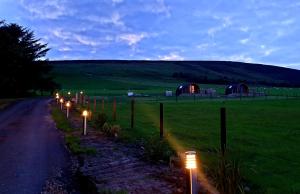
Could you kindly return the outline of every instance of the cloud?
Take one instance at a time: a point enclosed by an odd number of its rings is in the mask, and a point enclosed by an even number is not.
[[[63,30],[62,28],[56,28],[58,29],[49,30],[52,34],[55,37],[60,39],[62,40],[58,41],[60,44],[67,45],[71,46],[77,43],[78,44],[82,45],[96,47],[94,46],[98,46],[102,43],[96,38],[87,36],[75,32]],[[59,51],[67,51],[66,49],[58,48]],[[69,48],[68,46],[67,48]],[[105,41],[105,38],[104,39]]]
[[[287,19],[280,22],[282,25],[290,25],[294,23],[296,21],[294,19],[290,18],[291,19]]]
[[[238,54],[240,55],[235,55],[229,56],[227,59],[225,56],[225,60],[234,61],[244,62],[251,63],[253,62],[253,58],[250,57],[245,55],[246,54]]]
[[[98,46],[99,44],[99,42],[95,41],[88,37],[81,35],[75,34],[74,37],[76,41],[83,45],[90,46]]]
[[[226,16],[222,17],[214,15],[213,18],[213,19],[217,20],[220,24],[218,26],[212,27],[207,30],[207,34],[210,36],[214,36],[217,32],[224,30],[226,28],[227,28],[233,24],[232,20],[230,16]]]
[[[239,28],[240,30],[240,31],[244,32],[248,32],[249,31],[249,27],[247,26],[243,26]]]
[[[161,14],[163,14],[167,16],[168,17],[172,16],[171,15],[170,10],[170,6],[166,5],[165,1],[163,0],[156,0],[155,3],[146,5],[146,11],[148,11],[152,13]]]
[[[67,39],[71,38],[72,34],[69,32],[63,31],[63,29],[59,28],[57,29],[51,30],[51,31],[54,36],[63,40],[67,40]]]
[[[249,42],[249,38],[244,38],[246,39],[241,39],[239,42],[242,44],[247,44]]]
[[[146,33],[142,33],[136,34],[133,33],[129,34],[122,34],[117,37],[117,40],[124,42],[126,42],[129,46],[133,46],[140,42],[141,41],[145,38],[147,38],[149,35]]]
[[[122,3],[124,1],[122,0],[112,0],[112,2],[114,5],[117,4]]]
[[[166,55],[157,57],[161,60],[165,60],[168,61],[175,60],[179,61],[184,60],[184,57],[180,56],[177,52],[172,52]]]
[[[270,48],[263,51],[264,56],[268,56],[272,54],[274,52],[278,50],[275,48]]]
[[[66,52],[71,51],[73,50],[69,47],[64,47],[57,49],[62,52]]]
[[[90,15],[84,18],[92,22],[94,22],[104,24],[111,24],[115,26],[125,28],[125,25],[120,14],[119,13],[119,12],[114,11],[116,12],[114,12],[108,17],[102,17],[95,15]]]
[[[20,0],[20,5],[31,14],[36,18],[41,19],[57,19],[63,16],[70,16],[74,14],[74,10],[69,7],[66,0],[50,0],[40,1],[24,0]]]
[[[204,43],[197,45],[196,48],[202,51],[204,51],[208,49],[216,46],[216,43]]]

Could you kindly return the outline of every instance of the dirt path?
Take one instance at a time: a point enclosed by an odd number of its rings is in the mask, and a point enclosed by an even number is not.
[[[4,111],[0,112],[0,173],[0,194],[13,194],[18,193],[27,194],[36,194],[41,192],[46,180],[62,169],[67,168],[69,157],[67,152],[63,144],[63,140],[56,129],[55,125],[50,116],[48,106],[48,99],[32,99],[19,102]]]
[[[147,162],[142,159],[143,151],[141,148],[136,145],[126,144],[120,142],[113,138],[108,138],[99,132],[89,127],[87,136],[81,136],[81,132],[76,132],[81,138],[81,145],[83,146],[96,148],[97,152],[96,156],[88,155],[83,156],[83,163],[80,168],[81,173],[85,176],[90,178],[99,191],[113,191],[111,192],[124,191],[130,194],[175,194],[183,193],[184,189],[183,187],[185,183],[183,172],[179,169],[172,169],[166,164],[154,164]],[[71,122],[75,128],[82,128],[82,119],[72,117]]]
[[[160,194],[183,193],[183,178],[182,173],[172,170],[166,164],[151,164],[142,160],[141,157],[142,154],[140,149],[129,145],[125,145],[104,137],[98,133],[90,132],[89,136],[82,138],[83,145],[95,147],[99,155],[95,156],[90,156],[85,158],[84,164],[81,168],[81,172],[86,175],[92,177],[98,188],[100,190],[125,191],[131,194]]]

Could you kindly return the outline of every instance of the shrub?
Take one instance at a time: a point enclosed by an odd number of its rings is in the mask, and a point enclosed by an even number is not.
[[[104,123],[104,124],[101,131],[106,135],[110,137],[117,137],[121,129],[119,125],[114,125],[112,126],[108,123]]]
[[[175,152],[170,146],[166,139],[160,139],[159,137],[153,136],[152,136],[144,142],[144,158],[149,161],[156,162],[161,161],[165,162],[169,162],[170,157],[175,154]]]
[[[220,193],[221,194],[241,194],[245,193],[244,187],[242,183],[243,179],[240,170],[240,166],[239,162],[233,160],[231,161],[226,158],[226,156],[222,156],[222,154],[221,153],[218,160],[218,164],[213,168],[208,170],[208,174],[212,180],[216,188]]]
[[[95,123],[94,121],[96,128],[101,129],[103,128],[103,126],[107,121],[107,115],[104,113],[99,113],[95,119]]]

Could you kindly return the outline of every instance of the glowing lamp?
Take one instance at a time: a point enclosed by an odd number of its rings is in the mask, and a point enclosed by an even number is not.
[[[87,117],[88,115],[88,111],[86,110],[85,109],[82,113],[82,114],[83,117]]]
[[[186,153],[185,151],[186,159],[186,166],[185,164],[186,169],[195,169],[197,168],[196,161],[196,152],[194,151],[187,151]]]
[[[83,93],[83,91],[80,91],[81,96]]]
[[[71,92],[69,90],[68,95],[71,95]]]
[[[72,104],[68,101],[66,104],[66,106],[68,109],[71,105]]]

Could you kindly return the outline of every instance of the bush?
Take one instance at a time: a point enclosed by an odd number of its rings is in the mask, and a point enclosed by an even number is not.
[[[94,123],[95,123],[96,128],[101,129],[103,128],[103,126],[107,121],[107,115],[104,113],[99,113],[96,118]]]
[[[240,170],[240,166],[239,162],[235,161],[231,161],[226,158],[226,156],[221,156],[223,155],[219,153],[220,155],[218,160],[218,164],[213,168],[208,170],[207,174],[208,174],[214,183],[214,184],[216,188],[220,193],[221,194],[241,194],[245,193],[244,187],[242,183],[243,179]]]
[[[104,123],[104,124],[101,131],[106,135],[110,137],[117,137],[121,129],[119,125],[112,125],[112,126],[108,123]]]
[[[175,151],[171,148],[169,144],[166,140],[167,139],[160,139],[159,137],[153,136],[146,140],[144,146],[145,150],[144,154],[144,158],[149,161],[156,162],[161,161],[165,162],[169,162],[170,157],[173,155],[175,155]]]

